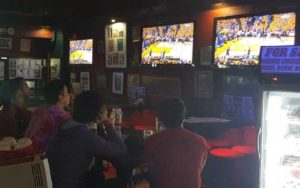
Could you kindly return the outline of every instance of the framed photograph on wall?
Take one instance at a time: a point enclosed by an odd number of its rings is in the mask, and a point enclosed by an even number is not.
[[[129,90],[130,87],[136,87],[140,86],[140,75],[138,74],[128,74],[127,77],[127,93],[128,97],[130,95]]]
[[[151,96],[168,97],[180,97],[181,95],[181,82],[180,78],[174,77],[165,77],[147,76],[142,76],[141,79],[141,86],[144,86],[146,89],[147,95]]]
[[[194,89],[195,93],[195,97],[210,98],[212,97],[212,93],[213,77],[212,71],[197,71],[195,72]]]
[[[23,39],[23,37],[20,41],[20,51],[23,52],[30,52],[31,42],[31,40],[29,39]]]
[[[81,89],[84,90],[89,90],[90,88],[90,73],[88,72],[80,72],[80,81]]]
[[[204,46],[200,48],[200,65],[203,66],[209,66],[213,63],[211,63],[212,59],[212,46]]]
[[[127,52],[126,46],[127,36],[126,32],[127,27],[126,23],[122,23],[118,23],[110,24],[105,27],[105,42],[106,68],[126,68],[127,66]]]
[[[12,49],[12,38],[0,37],[0,49]]]
[[[123,94],[124,82],[124,73],[120,72],[113,72],[113,76],[112,91],[113,94],[121,94],[121,95]]]
[[[51,58],[50,61],[51,79],[59,79],[60,77],[60,58]]]

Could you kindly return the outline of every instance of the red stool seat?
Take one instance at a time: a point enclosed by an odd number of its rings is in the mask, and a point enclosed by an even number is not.
[[[226,148],[221,148],[217,149],[214,149],[210,150],[210,152],[209,153],[214,156],[228,158],[232,158],[239,157],[243,156],[243,153],[241,153],[235,150]]]
[[[252,154],[256,153],[256,147],[252,146],[241,145],[237,145],[237,146],[232,147],[232,151],[233,150],[243,154]]]

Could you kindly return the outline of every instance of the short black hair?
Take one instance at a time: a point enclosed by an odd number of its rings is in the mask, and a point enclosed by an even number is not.
[[[65,85],[65,84],[62,80],[56,79],[58,80],[53,80],[48,83],[45,88],[45,96],[46,102],[50,104],[54,104],[59,101],[59,96],[63,93]]]
[[[2,105],[4,105],[4,107],[7,107],[11,105],[11,104],[10,100],[16,97],[17,92],[22,89],[19,81],[19,77],[21,81],[25,79],[22,78],[20,77],[19,76],[17,80],[16,78],[14,79],[8,80],[7,82],[2,85],[1,91]]]
[[[179,127],[182,125],[184,118],[185,120],[186,108],[184,102],[178,98],[170,98],[168,99],[167,99],[160,104],[159,111],[159,116],[163,124],[168,128],[174,128]]]
[[[99,92],[90,90],[91,91],[84,91],[78,95],[75,99],[74,104],[73,119],[78,122],[83,123],[88,123],[96,120],[102,106],[102,98]]]

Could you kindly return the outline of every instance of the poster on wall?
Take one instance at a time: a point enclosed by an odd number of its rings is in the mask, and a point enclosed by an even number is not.
[[[22,77],[25,79],[42,79],[42,59],[23,58],[10,58],[9,61],[9,78],[11,79],[17,77]]]
[[[90,88],[90,73],[88,72],[80,72],[80,81],[81,89],[84,90],[89,90]]]
[[[113,82],[112,93],[117,94],[123,94],[124,82],[124,74],[120,72],[113,72]]]
[[[0,49],[12,49],[12,38],[10,38],[0,37]]]
[[[126,47],[126,42],[127,38],[126,29],[127,28],[126,23],[123,23],[119,22],[121,23],[116,23],[109,25],[108,24],[105,28],[105,40],[106,60],[106,68],[126,68],[127,64]]]
[[[0,80],[4,80],[4,65],[5,65],[3,61],[0,61]]]
[[[142,76],[141,79],[141,86],[144,86],[146,89],[147,95],[152,96],[172,97],[180,97],[181,93],[181,82],[180,78],[172,77],[165,77],[147,76]]]
[[[212,71],[196,71],[195,74],[194,86],[195,96],[196,97],[211,98],[212,96]]]
[[[31,43],[30,39],[21,39],[20,42],[20,51],[23,52],[30,52],[30,49]]]
[[[128,74],[127,77],[127,95],[130,96],[130,89],[128,88],[132,87],[136,87],[140,86],[140,75],[138,74]]]
[[[58,58],[51,58],[50,61],[51,79],[59,79],[60,77],[60,59]]]

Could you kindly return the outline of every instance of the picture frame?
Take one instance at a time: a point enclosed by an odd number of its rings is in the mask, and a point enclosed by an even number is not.
[[[136,87],[140,86],[140,75],[138,74],[128,74],[127,77],[127,93],[129,97],[129,88],[132,87]]]
[[[181,95],[181,82],[180,78],[174,77],[165,77],[147,76],[142,76],[141,79],[141,86],[144,86],[146,89],[147,95],[151,96],[160,97],[180,97]]]
[[[211,98],[212,96],[212,91],[213,79],[213,75],[212,71],[197,71],[195,72],[194,87],[194,92],[195,97],[206,98]]]
[[[22,38],[20,41],[20,51],[23,52],[30,52],[31,46],[31,40],[29,39]]]
[[[12,38],[0,37],[0,49],[12,49]]]
[[[90,72],[80,72],[80,85],[82,90],[89,90],[90,88]]]
[[[204,46],[200,48],[200,65],[203,66],[209,66],[213,63],[211,62],[212,60],[212,46]]]
[[[60,79],[60,58],[51,58],[50,61],[50,72],[51,70],[50,78],[53,79]]]
[[[124,73],[122,72],[113,72],[113,76],[112,91],[113,94],[121,94],[121,95],[123,94],[124,84]]]
[[[105,65],[106,68],[126,68],[127,66],[127,32],[127,24],[124,22],[117,22],[119,23],[110,24],[105,26],[105,54],[106,58]]]

